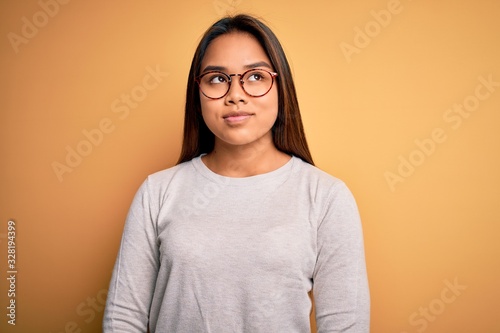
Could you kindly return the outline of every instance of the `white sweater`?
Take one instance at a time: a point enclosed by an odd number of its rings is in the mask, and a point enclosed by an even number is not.
[[[311,302],[308,293],[313,288],[318,332],[369,332],[370,301],[365,263],[362,230],[356,203],[344,183],[296,157],[277,170],[256,176],[241,178],[225,177],[214,173],[204,165],[199,156],[192,160],[149,176],[137,192],[129,212],[111,282],[103,322],[104,332],[147,332],[148,324],[151,333],[171,333],[310,332]]]

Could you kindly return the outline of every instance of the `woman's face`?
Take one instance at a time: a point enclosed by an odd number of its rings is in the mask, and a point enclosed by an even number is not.
[[[220,145],[241,146],[247,146],[257,144],[273,145],[271,129],[276,120],[278,112],[278,95],[275,81],[271,89],[266,95],[259,97],[252,97],[246,94],[239,82],[239,76],[232,76],[232,82],[229,92],[221,99],[211,99],[205,96],[200,92],[201,109],[203,118],[207,126],[215,136],[215,145],[217,149]],[[251,68],[258,68],[273,72],[271,63],[264,50],[253,36],[246,33],[236,32],[220,36],[213,40],[207,49],[201,64],[201,74],[211,70],[216,69],[227,74],[241,74]]]

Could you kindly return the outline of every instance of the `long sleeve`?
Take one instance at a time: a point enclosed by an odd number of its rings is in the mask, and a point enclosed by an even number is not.
[[[126,332],[135,333],[148,331],[148,319],[159,267],[159,247],[157,243],[157,232],[154,209],[152,205],[148,191],[148,181],[145,181],[140,188],[135,196],[127,217],[117,259],[115,264],[109,289],[103,324],[104,333]]]
[[[317,260],[313,277],[313,288],[316,310],[316,317],[318,333],[364,333],[369,332],[370,314],[370,300],[365,261],[362,230],[358,210],[354,198],[344,183],[338,182],[332,188],[317,231]]]

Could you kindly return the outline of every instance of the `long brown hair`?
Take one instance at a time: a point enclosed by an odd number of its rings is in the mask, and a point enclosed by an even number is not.
[[[183,142],[178,164],[189,160],[203,153],[210,153],[214,147],[215,137],[205,124],[201,114],[200,93],[195,79],[200,73],[200,67],[206,51],[211,42],[219,36],[233,32],[246,32],[255,37],[263,48],[270,60],[275,70],[279,75],[276,81],[278,92],[278,114],[277,119],[272,129],[274,143],[277,149],[285,153],[296,156],[309,163],[314,165],[305,136],[294,84],[289,65],[282,47],[274,33],[264,24],[259,20],[251,16],[241,14],[233,17],[229,16],[221,19],[212,25],[204,34],[196,50],[192,61],[188,79],[185,110]]]

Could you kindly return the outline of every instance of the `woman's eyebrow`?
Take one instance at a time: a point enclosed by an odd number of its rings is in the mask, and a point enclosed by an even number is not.
[[[254,64],[245,65],[244,68],[249,69],[261,67],[266,67],[270,69],[272,69],[271,65],[264,61],[259,61],[261,62],[252,63]]]
[[[210,66],[206,66],[201,72],[202,73],[210,71],[226,71],[227,69],[227,68],[222,66],[218,66],[208,65]]]
[[[254,63],[250,64],[244,66],[245,69],[251,69],[261,67],[265,67],[271,69],[272,69],[272,66],[268,64],[268,63],[264,61]],[[208,65],[200,72],[202,73],[210,71],[220,71],[224,72],[227,71],[227,67],[222,66]]]

